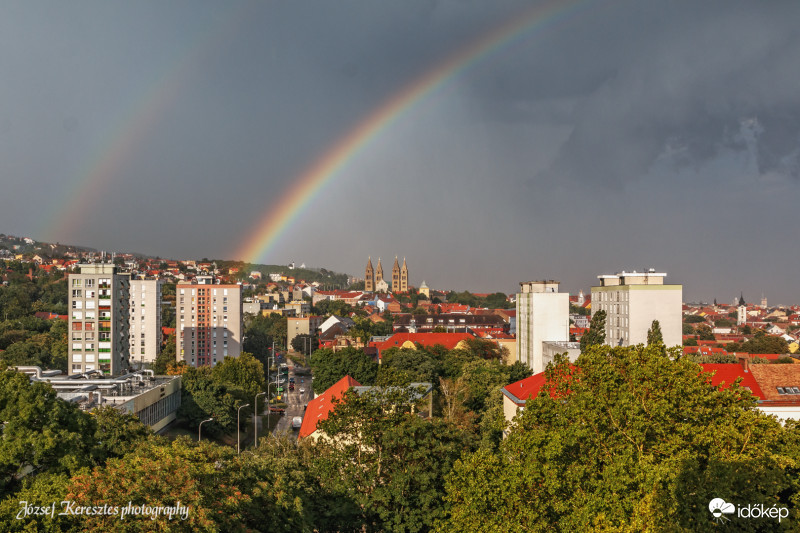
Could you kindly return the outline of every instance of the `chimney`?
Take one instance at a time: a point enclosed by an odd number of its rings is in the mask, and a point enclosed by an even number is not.
[[[741,365],[745,373],[749,373],[749,356],[745,355],[746,356],[739,356],[739,362]]]

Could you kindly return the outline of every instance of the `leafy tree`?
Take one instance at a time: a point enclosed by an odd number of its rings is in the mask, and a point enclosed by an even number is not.
[[[404,372],[411,377],[413,381],[434,383],[439,375],[440,369],[437,358],[427,351],[422,349],[398,348],[392,348],[382,352],[382,360],[377,374],[383,374],[392,369],[398,370]]]
[[[156,375],[166,375],[168,366],[176,364],[176,338],[175,333],[169,334],[169,336],[165,344],[156,357],[152,369]]]
[[[521,380],[531,376],[533,373],[531,368],[526,364],[520,361],[516,361],[511,365],[509,367],[509,375],[507,384],[514,383]]]
[[[798,432],[759,412],[751,393],[736,384],[723,390],[712,386],[696,364],[673,349],[671,358],[663,357],[658,346],[614,348],[595,346],[583,352],[573,367],[565,358],[547,370],[547,384],[538,397],[528,400],[525,410],[516,417],[514,428],[496,453],[484,448],[458,461],[448,479],[446,500],[451,506],[449,519],[438,524],[439,531],[714,531],[708,501],[724,493],[726,501],[791,507],[793,515],[798,497]],[[782,530],[782,524],[762,521],[757,524],[736,523],[738,530]]]
[[[265,390],[266,385],[264,368],[261,362],[254,358],[252,354],[243,351],[238,357],[226,356],[222,362],[213,367],[212,374],[214,380],[223,385],[232,393],[240,399],[242,403],[251,403],[255,395]]]
[[[135,416],[131,414],[124,414],[114,407],[109,405],[98,408],[93,411],[94,419],[96,423],[95,438],[96,445],[93,452],[96,458],[103,464],[110,457],[121,457],[128,453],[133,451],[149,437],[152,436],[152,431]]]
[[[378,370],[378,364],[361,350],[349,347],[337,352],[327,348],[315,351],[311,357],[311,366],[314,377],[312,385],[315,393],[319,394],[323,392],[346,375],[349,375],[363,385],[374,385]]]
[[[75,476],[69,482],[66,500],[73,500],[78,506],[116,506],[121,510],[131,502],[135,505],[173,506],[179,503],[189,509],[186,519],[160,517],[155,520],[142,516],[130,516],[123,520],[118,516],[105,514],[82,516],[81,529],[85,531],[116,531],[147,532],[155,529],[175,531],[245,531],[247,527],[261,526],[246,513],[252,498],[231,481],[241,464],[235,458],[235,451],[229,447],[223,447],[205,442],[199,444],[182,437],[168,444],[158,440],[147,441],[133,452],[121,458],[109,460],[105,467],[99,467],[88,473]]]
[[[685,345],[683,346],[698,346],[698,344],[697,339],[696,339],[692,337],[685,340],[683,344]]]
[[[684,323],[691,324],[697,324],[706,322],[705,318],[701,316],[695,315],[690,315],[684,318]]]
[[[4,500],[0,504],[0,530],[7,532],[26,531],[39,531],[51,533],[59,533],[63,531],[81,531],[80,517],[73,517],[59,514],[61,509],[58,503],[55,516],[30,516],[20,519],[16,518],[22,508],[20,502],[25,501],[35,505],[46,505],[54,502],[61,502],[66,499],[69,476],[63,473],[41,473],[37,475],[26,476],[22,480],[22,488]]]
[[[177,412],[177,417],[191,428],[197,428],[202,421],[211,417],[215,419],[203,426],[203,431],[213,435],[218,435],[236,428],[236,399],[230,392],[227,386],[215,379],[211,367],[196,367],[182,366],[181,371],[182,379],[181,404]]]
[[[490,340],[483,339],[475,337],[477,338],[466,339],[465,343],[466,347],[464,349],[476,357],[488,360],[504,361],[508,356],[508,350],[504,347]]]
[[[663,337],[659,321],[654,319],[647,333],[647,345],[658,345],[664,347]]]
[[[603,345],[605,342],[605,332],[606,312],[603,310],[598,310],[592,317],[588,331],[581,337],[580,346],[581,352],[586,351],[590,346]]]
[[[787,341],[781,337],[769,336],[763,331],[757,331],[753,338],[741,343],[731,343],[728,347],[728,351],[744,352],[752,354],[771,354],[775,353],[782,354],[788,353],[789,349]]]
[[[319,338],[316,333],[313,335],[303,334],[297,335],[291,340],[291,345],[294,350],[306,356],[310,356],[313,351],[319,346]]]
[[[700,324],[702,325],[697,326],[696,330],[699,340],[716,340],[715,336],[713,332],[709,326],[705,324]]]
[[[685,335],[692,335],[696,332],[694,328],[691,324],[683,323],[682,326],[682,334]]]
[[[330,473],[320,479],[320,485],[329,490],[338,490],[347,494],[361,506],[363,527],[370,531],[404,531],[411,532],[428,531],[436,520],[444,518],[446,510],[443,499],[444,479],[463,450],[473,448],[473,442],[469,434],[440,419],[424,420],[407,410],[411,399],[400,391],[358,395],[351,391],[336,406],[330,417],[319,426],[331,439],[319,445],[319,471]]]
[[[12,370],[1,370],[0,375],[0,418],[3,422],[0,441],[0,495],[6,495],[17,487],[18,481],[26,474],[33,472],[71,473],[82,467],[91,465],[96,424],[90,416],[80,411],[77,406],[57,398],[56,392],[45,382],[30,382],[28,375]]]

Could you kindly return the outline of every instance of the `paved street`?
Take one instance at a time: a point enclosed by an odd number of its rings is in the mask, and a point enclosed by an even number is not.
[[[288,432],[297,435],[297,430],[293,431],[291,427],[291,422],[293,417],[298,416],[303,417],[304,413],[304,406],[313,398],[311,390],[311,375],[298,375],[294,372],[296,370],[293,362],[287,358],[287,363],[289,366],[289,377],[295,377],[295,390],[291,392],[286,392],[286,399],[287,407],[286,412],[281,418],[272,434],[278,434],[284,432]],[[301,394],[299,390],[305,388],[305,393]]]

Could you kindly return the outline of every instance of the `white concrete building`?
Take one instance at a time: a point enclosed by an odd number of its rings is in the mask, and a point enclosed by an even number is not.
[[[68,278],[70,315],[69,326],[69,374],[78,374],[98,369],[105,375],[119,375],[127,372],[130,366],[129,359],[129,296],[130,274],[118,274],[113,264],[80,264],[80,274],[70,274]]]
[[[592,288],[592,315],[603,309],[606,313],[606,344],[614,346],[624,346],[640,344],[646,344],[648,331],[655,319],[659,321],[665,345],[669,347],[682,344],[682,285],[668,285],[663,283],[667,273],[658,273],[651,269],[646,272],[621,272],[611,275],[599,275],[600,285]]]
[[[516,300],[517,359],[526,364],[536,373],[543,372],[547,364],[543,357],[543,348],[542,343],[546,341],[565,342],[569,341],[569,293],[558,293],[560,281],[544,281],[522,282]]]
[[[130,360],[132,364],[153,363],[161,349],[162,334],[161,329],[161,320],[162,280],[150,280],[136,279],[130,281],[130,329]]]

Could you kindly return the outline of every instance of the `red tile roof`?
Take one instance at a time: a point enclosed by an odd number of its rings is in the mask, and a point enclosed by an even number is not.
[[[753,395],[762,400],[765,398],[764,394],[755,379],[752,373],[745,370],[741,364],[735,363],[727,364],[699,364],[705,373],[711,374],[709,380],[712,385],[717,386],[723,389],[731,386],[738,377],[743,378],[739,385],[743,387],[749,388]]]
[[[380,352],[393,347],[399,347],[407,341],[420,344],[425,347],[437,345],[441,345],[450,350],[456,347],[457,344],[463,340],[475,338],[470,333],[396,333],[384,342],[370,344],[376,347]]]
[[[506,386],[501,389],[504,395],[506,396],[519,407],[523,407],[528,399],[537,396],[546,382],[546,372],[540,372],[529,377]],[[570,365],[571,370],[575,371],[577,367]],[[550,396],[555,397],[555,395],[552,391]]]
[[[319,422],[327,419],[334,407],[333,399],[337,398],[341,399],[346,391],[352,387],[360,386],[361,384],[348,375],[346,375],[320,395],[308,403],[299,432],[299,438],[307,437],[315,432]]]

